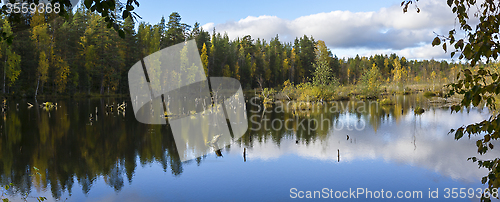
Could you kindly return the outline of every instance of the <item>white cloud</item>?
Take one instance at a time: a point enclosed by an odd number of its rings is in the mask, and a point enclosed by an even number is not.
[[[408,13],[403,13],[399,4],[386,8],[382,8],[377,11],[367,12],[334,11],[326,13],[319,13],[300,17],[293,20],[282,19],[276,16],[249,16],[238,21],[232,21],[220,24],[208,23],[202,27],[206,30],[212,30],[215,26],[217,32],[226,32],[230,38],[242,37],[249,34],[254,38],[259,38],[269,40],[278,34],[281,40],[290,42],[303,35],[312,36],[317,40],[323,40],[332,49],[344,50],[346,49],[369,50],[364,52],[379,53],[395,52],[411,59],[450,58],[438,47],[430,47],[431,42],[435,35],[433,32],[444,34],[454,26],[455,17],[444,1],[429,0],[419,3],[420,13],[415,12],[414,7],[410,5]],[[343,53],[334,52],[334,54],[343,55]]]
[[[450,58],[449,52],[445,53],[441,46],[436,47],[432,47],[432,45],[430,44],[425,44],[425,45],[417,47],[411,48],[406,48],[402,50],[396,51],[397,54],[405,56],[409,58],[420,58],[433,59],[431,58],[437,59],[441,59],[446,58],[446,59]]]
[[[201,26],[204,30],[209,31],[211,31],[213,28],[214,27],[214,23],[208,23],[206,24]]]

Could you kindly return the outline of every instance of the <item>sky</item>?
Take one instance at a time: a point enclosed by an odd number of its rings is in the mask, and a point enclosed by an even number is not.
[[[236,1],[153,1],[139,0],[140,5],[135,11],[143,18],[139,20],[154,24],[158,23],[163,15],[168,22],[168,16],[173,12],[179,12],[183,22],[190,25],[199,22],[205,30],[211,33],[215,26],[216,32],[227,33],[231,39],[248,35],[268,41],[278,34],[281,41],[292,42],[296,37],[313,36],[315,40],[323,40],[335,56],[341,57],[368,56],[376,54],[388,54],[395,53],[408,59],[445,59],[450,60],[450,53],[445,53],[441,47],[432,47],[431,43],[436,34],[446,34],[455,26],[455,16],[447,5],[445,0],[420,0],[417,4],[421,11],[417,14],[414,6],[410,5],[409,12],[403,13],[400,5],[402,0],[349,0],[316,0],[312,1],[296,0],[281,1],[271,0]]]

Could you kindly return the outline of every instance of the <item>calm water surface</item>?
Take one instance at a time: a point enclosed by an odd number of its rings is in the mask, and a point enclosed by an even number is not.
[[[440,201],[444,199],[446,188],[486,188],[479,181],[488,171],[478,168],[477,164],[466,159],[478,155],[474,137],[457,141],[447,134],[450,129],[485,119],[489,116],[486,110],[471,109],[451,114],[449,109],[430,105],[426,97],[414,96],[396,96],[397,104],[392,106],[380,106],[374,103],[362,102],[344,102],[325,106],[319,110],[295,114],[276,105],[265,112],[248,102],[249,129],[244,136],[221,150],[221,157],[214,152],[193,160],[181,162],[168,125],[144,125],[135,120],[129,99],[114,98],[73,100],[46,100],[57,102],[59,107],[49,111],[36,107],[28,109],[26,102],[36,104],[34,100],[9,100],[7,110],[0,121],[0,182],[2,186],[13,182],[15,187],[5,192],[10,199],[21,200],[21,194],[28,193],[27,201],[37,201],[32,197],[45,196],[48,200],[79,201],[274,201],[300,200],[296,194],[300,191],[320,191],[324,188],[333,190],[334,200],[336,191],[343,192],[359,188],[370,191],[391,191],[393,198],[400,191],[422,191],[422,199],[403,199],[418,201]],[[106,112],[106,105],[129,102],[125,114],[114,111]],[[415,115],[412,110],[416,106],[423,106],[427,111],[421,115]],[[482,158],[491,158],[500,154],[495,148]],[[438,190],[438,199],[429,199],[429,191]],[[362,194],[360,199],[348,198],[343,201],[366,201],[366,195]],[[381,198],[375,199],[376,193],[371,200],[387,201]],[[479,201],[467,198],[461,201]]]

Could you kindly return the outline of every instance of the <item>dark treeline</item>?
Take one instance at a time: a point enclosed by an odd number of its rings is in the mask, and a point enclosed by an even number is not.
[[[250,35],[230,40],[227,34],[206,31],[196,23],[192,26],[181,22],[181,16],[175,12],[154,25],[142,22],[137,25],[128,17],[121,25],[126,32],[125,38],[120,38],[113,29],[107,28],[103,18],[81,7],[67,18],[44,14],[36,14],[28,16],[18,24],[10,24],[3,15],[2,20],[2,28],[14,34],[14,41],[10,46],[3,41],[1,45],[1,60],[2,88],[5,93],[30,96],[41,95],[128,94],[127,72],[141,58],[164,48],[191,39],[196,40],[205,70],[209,76],[225,76],[239,79],[244,89],[280,87],[287,79],[294,84],[312,81],[314,73],[319,65],[315,66],[315,62],[322,61],[322,66],[327,67],[327,73],[344,85],[357,84],[364,73],[375,66],[385,82],[421,83],[449,82],[463,65],[450,64],[445,61],[426,60],[420,61],[406,59],[395,54],[387,55],[375,55],[370,57],[338,58],[327,49],[325,43],[305,35],[290,42],[281,42],[278,35],[269,41],[262,39],[253,39]]]

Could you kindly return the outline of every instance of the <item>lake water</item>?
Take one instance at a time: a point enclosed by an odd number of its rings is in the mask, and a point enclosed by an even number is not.
[[[34,197],[45,196],[48,200],[81,201],[293,201],[303,197],[330,197],[325,200],[362,201],[368,200],[387,201],[390,196],[392,201],[408,200],[412,201],[444,200],[447,195],[452,200],[477,201],[478,190],[486,188],[479,180],[488,173],[466,158],[479,155],[475,144],[476,137],[466,138],[457,141],[448,133],[450,129],[489,118],[488,110],[465,109],[458,113],[450,113],[450,109],[431,105],[426,97],[412,95],[394,97],[397,105],[383,106],[368,102],[340,102],[307,112],[284,111],[277,105],[264,112],[250,102],[247,103],[248,131],[241,139],[235,140],[218,154],[214,152],[192,160],[181,163],[169,125],[147,125],[136,122],[129,99],[113,98],[73,100],[46,100],[58,103],[58,108],[47,111],[38,107],[34,100],[7,100],[8,108],[0,121],[0,182],[2,186],[12,182],[14,187],[4,192],[9,199],[22,200],[22,193],[29,193],[27,201],[37,201]],[[105,106],[125,102],[129,103],[125,113],[107,112]],[[480,158],[488,159],[500,155],[496,148]],[[422,106],[427,110],[421,115],[415,115],[413,109],[417,106]],[[458,194],[458,199],[452,199],[452,191]],[[32,108],[27,107],[27,102],[34,104]]]

